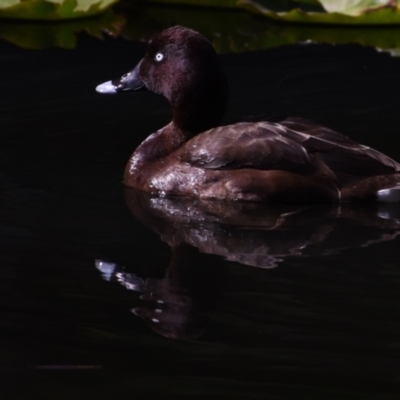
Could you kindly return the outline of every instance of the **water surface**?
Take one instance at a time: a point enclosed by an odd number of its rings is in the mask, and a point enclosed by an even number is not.
[[[1,42],[1,117],[0,275],[2,356],[0,365],[3,399],[215,398],[328,399],[398,399],[400,381],[399,348],[400,319],[399,208],[362,205],[341,208],[280,206],[258,209],[242,210],[190,205],[190,217],[181,213],[189,205],[156,200],[146,212],[128,198],[121,184],[122,171],[130,153],[144,138],[171,118],[167,101],[151,93],[106,97],[94,93],[95,85],[127,71],[141,58],[145,44],[108,39],[102,42],[81,35],[76,50],[24,50]],[[231,102],[225,122],[292,115],[316,120],[398,159],[400,59],[358,46],[296,45],[260,52],[222,56],[231,86]]]

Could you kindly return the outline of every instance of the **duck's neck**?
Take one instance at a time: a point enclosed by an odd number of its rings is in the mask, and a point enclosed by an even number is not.
[[[182,132],[185,132],[187,140],[194,136],[217,126],[221,123],[223,117],[226,110],[227,102],[227,94],[222,93],[222,95],[211,93],[209,98],[207,94],[203,96],[199,96],[195,99],[184,100],[178,105],[173,107],[173,125]]]
[[[210,60],[210,69],[197,74],[190,83],[180,88],[168,99],[173,109],[173,125],[188,134],[189,138],[214,127],[218,126],[221,122],[226,110],[228,101],[228,86],[226,77],[219,64],[214,65]],[[215,64],[219,60],[213,60]]]

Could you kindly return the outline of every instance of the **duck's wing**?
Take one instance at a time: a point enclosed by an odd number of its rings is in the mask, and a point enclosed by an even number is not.
[[[296,118],[290,118],[278,124],[283,128],[283,135],[299,143],[310,153],[318,153],[322,159],[329,167],[335,173],[339,172],[356,176],[370,176],[384,174],[388,174],[400,171],[400,164],[384,154],[367,146],[357,143],[333,130],[304,119]]]
[[[314,167],[306,150],[300,141],[282,135],[283,128],[276,124],[264,122],[256,123],[241,123],[215,128],[196,136],[184,145],[179,155],[180,160],[194,166],[209,169],[235,169],[240,168],[277,169],[298,172],[305,171]]]
[[[194,166],[209,169],[229,169],[242,168],[277,169],[301,173],[313,168],[312,154],[317,154],[334,173],[356,177],[363,177],[400,172],[400,164],[389,157],[378,151],[353,141],[333,130],[304,119],[291,118],[278,123],[261,122],[253,123],[241,123],[215,128],[201,134],[190,140],[182,149],[180,156],[181,161],[186,162]]]

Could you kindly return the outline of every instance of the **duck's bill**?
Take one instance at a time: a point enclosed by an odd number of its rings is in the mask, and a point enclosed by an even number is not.
[[[96,92],[104,94],[113,94],[122,92],[135,91],[142,89],[144,86],[144,84],[139,77],[139,72],[140,62],[133,70],[125,74],[120,78],[105,82],[101,84],[96,87]]]

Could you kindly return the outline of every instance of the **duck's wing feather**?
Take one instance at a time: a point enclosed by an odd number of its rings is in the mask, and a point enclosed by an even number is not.
[[[276,169],[297,172],[305,171],[314,167],[310,155],[317,154],[333,172],[338,173],[350,174],[354,176],[367,176],[391,173],[400,171],[400,164],[389,157],[373,149],[358,143],[330,129],[307,120],[296,118],[291,118],[279,123],[260,122],[254,123],[241,123],[215,128],[201,134],[190,140],[182,149],[180,156],[181,161],[186,162],[193,166],[209,169],[230,169],[241,168]]]
[[[302,144],[309,154],[318,152],[323,160],[334,173],[339,172],[356,176],[367,176],[392,173],[400,171],[400,164],[384,154],[367,146],[360,144],[333,130],[304,119],[296,118],[289,118],[279,124],[286,129],[285,135]]]
[[[257,123],[239,123],[212,129],[197,136],[186,143],[180,155],[181,161],[186,162],[193,166],[209,169],[227,169],[246,168],[269,169],[278,169],[299,172],[303,169],[312,168],[312,162],[304,147],[297,141],[282,135],[281,130],[276,124],[264,122]]]

